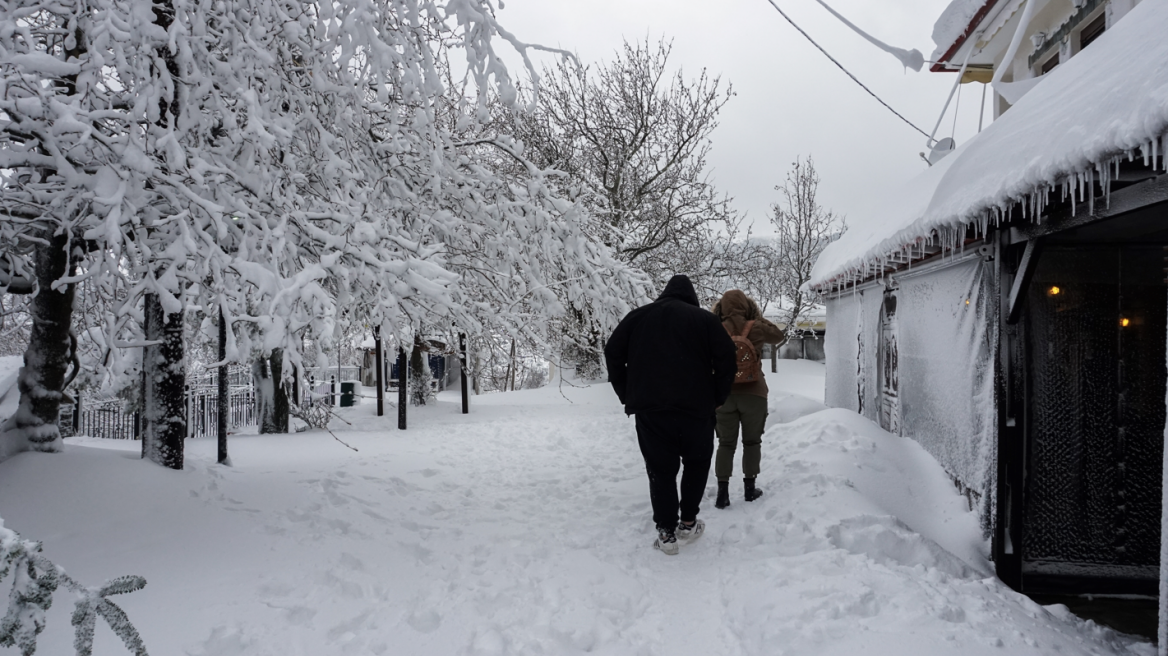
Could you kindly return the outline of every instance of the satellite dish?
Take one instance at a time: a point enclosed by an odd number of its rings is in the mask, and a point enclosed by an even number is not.
[[[929,154],[926,158],[930,165],[934,165],[954,150],[956,146],[954,138],[946,137],[935,142],[931,149]]]

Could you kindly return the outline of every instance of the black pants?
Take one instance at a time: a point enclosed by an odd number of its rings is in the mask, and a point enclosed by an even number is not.
[[[674,529],[677,525],[679,509],[681,521],[691,522],[696,518],[707,481],[714,449],[714,415],[702,418],[675,412],[643,412],[636,415],[636,425],[639,444],[646,464],[655,524],[660,528]],[[679,500],[677,480],[678,469],[682,469]]]

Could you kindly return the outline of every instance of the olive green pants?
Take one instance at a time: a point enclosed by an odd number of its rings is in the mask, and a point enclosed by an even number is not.
[[[766,397],[747,394],[731,394],[724,405],[716,411],[716,431],[719,443],[715,463],[715,473],[718,481],[729,481],[733,473],[733,462],[738,440],[739,427],[741,423],[743,448],[742,467],[744,478],[756,478],[760,470],[762,437],[768,413]]]

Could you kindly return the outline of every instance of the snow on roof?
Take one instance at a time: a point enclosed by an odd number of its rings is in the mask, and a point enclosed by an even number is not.
[[[932,36],[936,48],[928,60],[938,62],[960,38],[966,34],[974,20],[982,9],[988,5],[992,6],[997,0],[952,0],[948,7],[944,10],[934,25]]]
[[[815,265],[810,284],[814,288],[858,274],[879,259],[947,229],[957,229],[1025,199],[1035,197],[1062,180],[1076,186],[1087,173],[1105,169],[1108,162],[1123,154],[1163,155],[1168,148],[1168,40],[1162,37],[1168,29],[1168,2],[1142,2],[1092,45],[1048,74],[1014,106],[983,131],[940,162],[874,206],[870,214],[850,217],[849,231],[827,247]]]

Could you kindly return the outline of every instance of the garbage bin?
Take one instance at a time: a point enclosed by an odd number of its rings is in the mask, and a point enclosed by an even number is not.
[[[355,405],[356,401],[356,381],[341,382],[340,407],[351,407]]]

